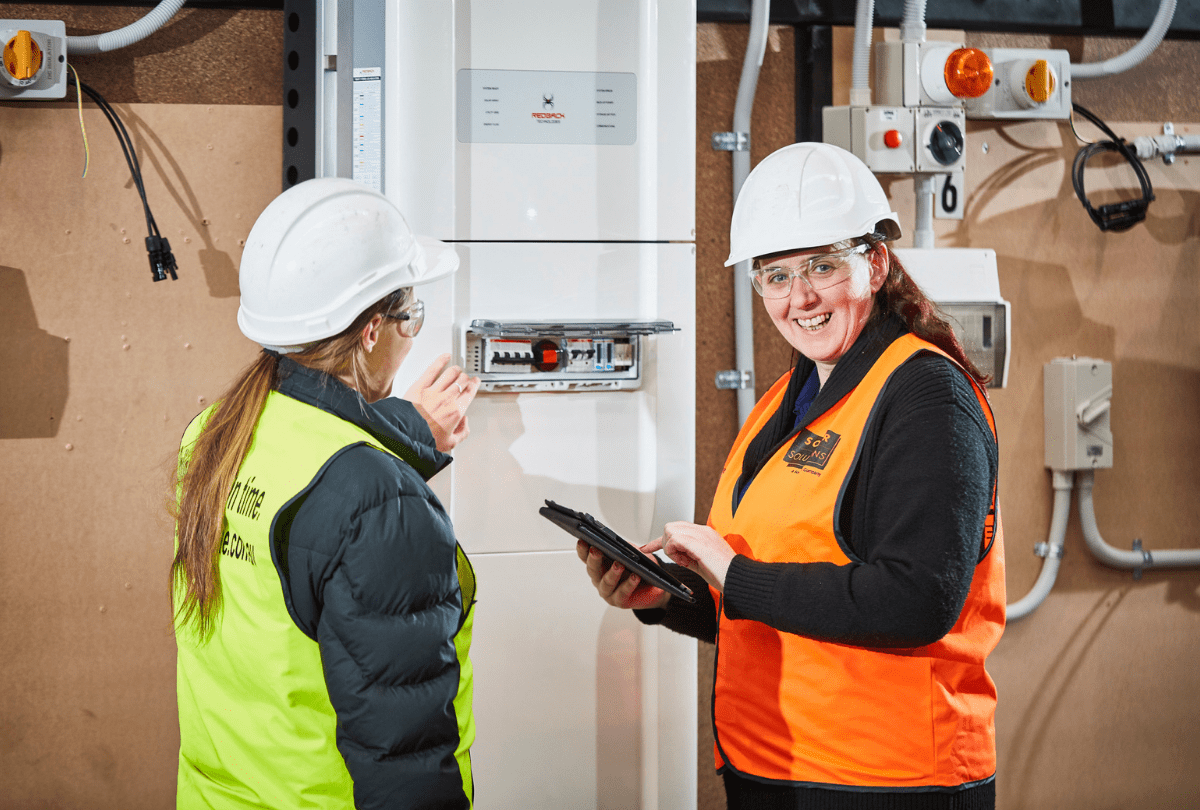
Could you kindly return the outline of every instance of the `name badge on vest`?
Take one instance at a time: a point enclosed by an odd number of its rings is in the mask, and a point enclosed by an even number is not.
[[[817,470],[823,470],[841,439],[841,435],[832,431],[826,431],[823,437],[804,428],[798,435],[787,452],[784,459],[788,466],[794,468],[811,468]]]

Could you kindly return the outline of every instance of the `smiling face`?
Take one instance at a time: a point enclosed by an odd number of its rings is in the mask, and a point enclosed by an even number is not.
[[[793,278],[790,295],[782,298],[762,298],[765,308],[777,328],[790,345],[816,363],[820,384],[824,383],[835,364],[857,339],[872,312],[875,293],[880,289],[887,275],[887,250],[880,243],[863,255],[851,255],[846,260],[851,266],[848,276],[832,286],[815,291],[803,278]],[[786,271],[805,267],[811,257],[832,252],[832,247],[822,246],[773,256],[758,263],[762,267]]]

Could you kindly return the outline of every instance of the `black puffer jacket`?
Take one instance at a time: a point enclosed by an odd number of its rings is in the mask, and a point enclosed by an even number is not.
[[[280,359],[280,393],[327,411],[366,430],[403,461],[364,445],[349,447],[324,466],[307,497],[278,516],[275,542],[280,543],[279,565],[287,608],[300,630],[319,643],[326,684],[338,718],[338,746],[354,782],[356,806],[360,808],[467,808],[469,804],[455,753],[460,741],[454,706],[461,674],[453,640],[464,619],[463,590],[473,597],[473,578],[461,588],[457,568],[457,545],[449,517],[426,481],[450,463],[450,457],[436,450],[431,432],[411,403],[391,397],[369,405],[358,394],[330,376],[298,365],[285,357]]]

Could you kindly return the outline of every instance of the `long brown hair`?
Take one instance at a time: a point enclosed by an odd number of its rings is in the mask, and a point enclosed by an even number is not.
[[[176,525],[176,550],[169,576],[170,593],[177,602],[174,614],[177,628],[191,624],[201,640],[212,634],[221,603],[220,556],[226,500],[251,444],[256,426],[270,392],[280,384],[278,354],[264,350],[235,380],[214,405],[192,447],[183,449],[172,482],[177,498],[171,502]],[[405,287],[390,294],[361,313],[350,326],[337,335],[315,343],[287,356],[297,363],[347,380],[358,391],[366,372],[366,353],[361,344],[362,329],[377,315],[395,312],[407,305],[413,288]]]
[[[891,313],[901,318],[912,333],[943,350],[970,374],[981,385],[987,385],[993,377],[983,373],[969,358],[949,323],[936,305],[917,285],[906,271],[896,255],[886,244],[867,239],[874,244],[880,244],[887,253],[888,271],[884,283],[875,296],[875,306],[870,319],[875,322]]]

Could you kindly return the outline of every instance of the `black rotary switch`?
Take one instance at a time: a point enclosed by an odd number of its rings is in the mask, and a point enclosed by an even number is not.
[[[958,125],[950,121],[942,121],[935,126],[931,133],[928,146],[934,159],[939,163],[947,166],[952,165],[961,159],[964,149],[964,136]]]

